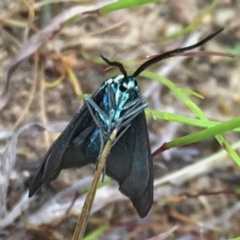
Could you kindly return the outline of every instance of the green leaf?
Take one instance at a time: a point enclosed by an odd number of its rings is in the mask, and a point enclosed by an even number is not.
[[[108,224],[106,223],[104,224],[99,227],[95,229],[85,237],[84,236],[83,240],[93,240],[100,236],[110,228]]]

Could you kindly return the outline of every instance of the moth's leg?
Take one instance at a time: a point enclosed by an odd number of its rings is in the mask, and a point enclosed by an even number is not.
[[[133,100],[132,100],[124,105],[123,110],[126,110],[132,107],[136,107],[135,106],[140,104],[145,103],[144,98],[140,96],[139,97]]]
[[[107,134],[107,137],[105,133],[107,132],[103,129],[105,128],[99,128],[99,133],[100,143],[100,147],[99,152],[96,163],[96,169],[97,169],[99,161],[100,158],[103,151],[104,146],[106,141],[104,140],[107,139],[108,139],[108,135],[110,134]],[[106,164],[105,164],[102,171],[102,181],[103,183],[106,173]],[[96,116],[97,118],[99,117],[97,116]],[[100,119],[99,120],[100,122]]]
[[[139,98],[138,101],[135,101],[134,99],[135,104],[137,103],[139,106],[132,105],[124,114],[121,118],[118,124],[122,127],[129,125],[134,118],[146,108],[148,104],[147,103],[142,101],[142,98]]]
[[[129,125],[123,128],[123,129],[120,130],[122,131],[118,131],[119,133],[112,144],[112,148],[122,136],[128,129],[131,125],[129,123]],[[119,128],[117,127],[116,127],[117,129]],[[122,128],[122,126],[120,127]]]
[[[106,131],[104,129],[104,125],[101,124],[101,122],[100,118],[104,116],[104,119],[109,121],[109,118],[103,110],[90,98],[86,96],[84,99],[85,99],[85,102],[94,121],[99,130],[100,146],[100,148],[98,158],[99,160],[101,153],[102,153],[105,142],[104,139],[106,138],[104,135]],[[104,179],[106,170],[104,165],[103,175],[103,179]],[[97,160],[96,169],[97,167],[98,162]],[[95,110],[96,113],[94,113]],[[94,108],[94,111],[93,110]]]
[[[107,90],[108,97],[109,107],[109,111],[110,113],[111,109],[115,109],[116,107],[116,105],[114,95],[115,95],[113,91],[111,86],[109,84],[108,86],[108,92]]]
[[[92,116],[95,123],[99,128],[100,126],[99,120],[96,119],[96,114],[95,116],[94,111],[98,114],[100,118],[101,118],[103,122],[108,121],[109,121],[109,117],[93,100],[93,99],[87,96],[84,96],[84,99],[87,107],[91,115]],[[93,108],[94,110],[93,112]]]
[[[115,99],[115,93],[113,89],[112,90],[112,86],[108,86],[108,93],[109,105],[108,112],[109,110],[108,116],[109,114],[109,123],[108,128],[109,136],[111,131],[114,126],[113,127],[114,121],[113,123],[114,116],[112,114],[112,110],[114,110],[114,115],[116,111],[115,111],[117,107]]]

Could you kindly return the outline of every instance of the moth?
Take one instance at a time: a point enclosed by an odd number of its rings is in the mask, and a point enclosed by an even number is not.
[[[109,137],[112,130],[117,127],[118,131],[116,140],[111,148],[109,156],[107,157],[105,169],[107,175],[118,182],[120,191],[130,199],[138,214],[142,218],[148,214],[153,202],[153,166],[146,120],[144,110],[148,104],[142,96],[136,80],[137,76],[150,66],[160,61],[180,54],[200,46],[204,44],[223,30],[221,29],[197,43],[187,47],[175,49],[155,56],[151,58],[138,67],[132,75],[128,75],[122,64],[118,62],[113,62],[102,56],[103,59],[108,65],[118,67],[122,74],[106,79],[91,97],[84,97],[85,102],[82,108],[73,118],[66,128],[54,142],[44,157],[35,177],[30,185],[29,198],[39,189],[42,184],[51,182],[56,179],[62,169],[73,168],[81,168],[86,165],[91,164],[96,165],[102,149]]]

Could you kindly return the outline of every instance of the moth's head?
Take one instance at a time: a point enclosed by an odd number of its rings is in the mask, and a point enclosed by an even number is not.
[[[139,88],[137,82],[135,78],[131,76],[125,76],[122,74],[120,74],[108,79],[104,82],[104,85],[110,87],[115,94],[117,93],[122,94],[132,95],[132,97],[134,97],[133,95],[138,95],[139,93]]]
[[[114,84],[118,85],[119,90],[122,92],[127,92],[133,90],[138,90],[138,87],[137,82],[135,78],[131,76],[125,76],[122,74],[118,74],[120,75],[115,76],[113,79]]]
[[[118,68],[119,68],[120,72],[122,73],[114,77],[107,79],[104,84],[111,85],[112,88],[116,91],[120,91],[121,93],[135,91],[139,92],[139,90],[135,76],[128,76],[128,75],[124,67],[121,63],[117,62],[113,62],[108,60],[108,59],[103,56],[101,56],[103,60],[109,64],[110,66],[114,66]]]

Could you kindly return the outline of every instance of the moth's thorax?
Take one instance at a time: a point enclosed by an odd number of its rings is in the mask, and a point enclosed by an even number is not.
[[[103,84],[104,91],[103,100],[103,110],[109,114],[113,122],[119,121],[118,120],[126,109],[127,107],[127,103],[139,97],[140,95],[139,88],[136,81],[133,77],[129,76],[127,77],[123,77],[125,76],[121,74],[114,77],[107,79]]]
[[[114,77],[105,80],[101,87],[102,95],[101,100],[99,100],[98,105],[103,112],[99,111],[95,111],[100,121],[101,129],[96,127],[89,138],[86,144],[88,149],[92,148],[90,152],[86,151],[85,154],[88,157],[97,157],[99,153],[101,144],[100,137],[104,143],[108,139],[108,135],[111,130],[118,126],[122,124],[136,114],[134,111],[135,108],[140,108],[140,106],[142,111],[146,106],[146,104],[140,94],[139,88],[136,81],[133,77],[129,76],[124,79],[124,75],[121,74]]]
[[[120,74],[112,78],[107,79],[104,83],[105,89],[111,88],[115,95],[115,99],[116,105],[120,105],[119,104],[135,98],[139,95],[139,88],[135,79],[134,77],[128,76],[125,79],[124,75]]]

